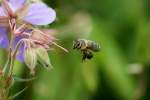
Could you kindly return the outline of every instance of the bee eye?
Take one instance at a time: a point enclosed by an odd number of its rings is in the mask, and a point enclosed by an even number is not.
[[[80,43],[78,41],[77,45],[78,49],[80,47]]]

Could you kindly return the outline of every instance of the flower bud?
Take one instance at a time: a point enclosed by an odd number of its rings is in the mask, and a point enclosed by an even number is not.
[[[48,55],[47,51],[44,47],[40,47],[36,49],[37,53],[37,58],[41,65],[42,63],[43,67],[47,68],[45,69],[49,69],[53,68],[51,64],[50,59]]]
[[[36,49],[34,48],[27,48],[24,53],[24,57],[25,63],[30,70],[30,74],[33,75],[35,74],[35,69],[37,61]]]

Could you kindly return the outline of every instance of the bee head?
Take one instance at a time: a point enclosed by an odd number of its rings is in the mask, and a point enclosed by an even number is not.
[[[79,40],[75,40],[74,42],[73,40],[73,49],[80,49],[82,45],[80,41]]]

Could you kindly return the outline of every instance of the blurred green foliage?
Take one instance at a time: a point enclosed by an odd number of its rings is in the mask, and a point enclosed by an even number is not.
[[[54,69],[50,71],[47,71],[39,65],[37,67],[36,74],[39,78],[32,82],[26,83],[17,83],[12,90],[14,92],[18,91],[26,85],[28,86],[28,90],[21,95],[15,100],[149,100],[150,98],[150,84],[149,86],[150,81],[148,77],[150,74],[150,31],[150,0],[45,0],[43,1],[56,10],[57,14],[57,18],[56,22],[47,27],[57,29],[59,33],[55,36],[59,39],[58,43],[69,50],[69,53],[65,53],[57,48],[49,53],[50,58],[53,65]],[[95,54],[93,59],[89,61],[81,62],[82,54],[72,49],[72,41],[78,38],[83,38],[92,40],[96,41],[101,44],[101,52]],[[15,73],[20,76],[25,77],[29,76],[29,70],[25,66],[25,65],[17,61],[15,68]],[[136,64],[140,65],[141,69],[135,75],[134,72],[139,67],[135,65],[135,69],[131,72],[131,64]],[[6,56],[1,49],[1,59]],[[1,60],[0,62],[2,66],[5,60]]]

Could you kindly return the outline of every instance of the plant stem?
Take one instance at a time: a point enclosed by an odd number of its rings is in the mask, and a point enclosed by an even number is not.
[[[11,32],[9,33],[11,33],[10,44],[9,49],[8,58],[6,63],[3,69],[4,76],[7,76],[5,77],[9,76],[10,71],[12,68],[11,67],[13,64],[13,59],[12,61],[13,57],[12,59],[12,53],[14,38],[14,34],[13,33],[15,29],[16,28],[11,26],[15,26],[15,25],[12,21],[12,20],[15,21],[14,19],[10,19],[9,21],[10,29],[11,27]]]
[[[11,32],[11,37],[9,51],[7,61],[3,69],[4,76],[8,76],[9,72],[11,68],[12,62],[12,55],[13,41],[14,37],[12,33]]]
[[[13,49],[13,45],[15,36],[14,35],[12,30],[11,35],[10,48],[10,63],[8,75],[9,76],[13,75],[12,74],[14,64],[15,58],[13,54],[13,50],[11,49]]]
[[[5,79],[12,78],[12,74],[15,58],[13,56],[13,48],[15,36],[13,32],[14,32],[15,28],[16,27],[12,28],[11,26],[15,26],[15,22],[13,25],[10,18],[9,25],[10,23],[11,33],[10,31],[11,34],[10,43],[8,57],[7,61],[3,69],[3,77],[7,78]],[[7,84],[6,82],[6,88],[4,88],[4,90],[2,94],[1,93],[1,98],[2,100],[6,100],[8,96],[9,92],[9,90],[11,89],[7,88],[8,87],[12,84],[9,82]]]
[[[7,60],[2,71],[4,74],[2,75],[6,76],[6,74],[8,71],[8,67],[10,63],[10,54],[11,56],[10,52],[10,50],[8,54]]]
[[[4,92],[0,94],[1,97],[0,100],[6,100],[6,96]]]

